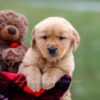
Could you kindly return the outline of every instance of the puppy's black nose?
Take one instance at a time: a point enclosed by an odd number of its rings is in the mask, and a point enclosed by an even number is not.
[[[15,35],[16,33],[16,29],[12,27],[9,27],[8,29],[8,33],[12,35]]]
[[[53,47],[49,47],[51,48],[48,48],[49,54],[52,56],[54,56],[56,53],[57,48]]]

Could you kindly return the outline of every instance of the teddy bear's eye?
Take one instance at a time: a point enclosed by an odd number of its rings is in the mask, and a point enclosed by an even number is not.
[[[17,23],[14,24],[16,25],[14,26],[19,27],[19,24]]]

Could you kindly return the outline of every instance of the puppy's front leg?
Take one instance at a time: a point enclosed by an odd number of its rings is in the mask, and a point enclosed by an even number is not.
[[[34,91],[39,91],[41,88],[41,74],[39,69],[37,68],[39,67],[29,66],[24,67],[26,66],[23,67],[21,64],[19,71],[19,72],[24,74],[26,76],[27,84],[31,90],[32,89]]]
[[[48,71],[43,74],[42,79],[42,88],[47,90],[53,88],[58,80],[64,75],[64,72],[58,68],[50,68]]]

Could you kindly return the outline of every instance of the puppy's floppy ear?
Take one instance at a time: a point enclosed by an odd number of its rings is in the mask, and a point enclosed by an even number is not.
[[[32,35],[31,44],[32,48],[35,47],[35,41],[36,43],[35,38],[35,27],[32,31]]]
[[[75,29],[73,30],[72,31],[72,38],[73,36],[72,45],[73,51],[75,51],[79,45],[80,43],[80,37],[77,31]]]

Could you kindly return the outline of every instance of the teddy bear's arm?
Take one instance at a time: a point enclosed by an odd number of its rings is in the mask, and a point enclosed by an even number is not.
[[[15,48],[10,48],[6,49],[2,52],[2,56],[4,64],[4,66],[8,67],[7,68],[11,68],[12,71],[12,67],[14,71],[14,67],[16,70],[15,66],[16,68],[16,65],[18,70],[19,65],[22,61],[27,50],[24,46],[19,46]],[[9,71],[10,69],[7,70]]]

